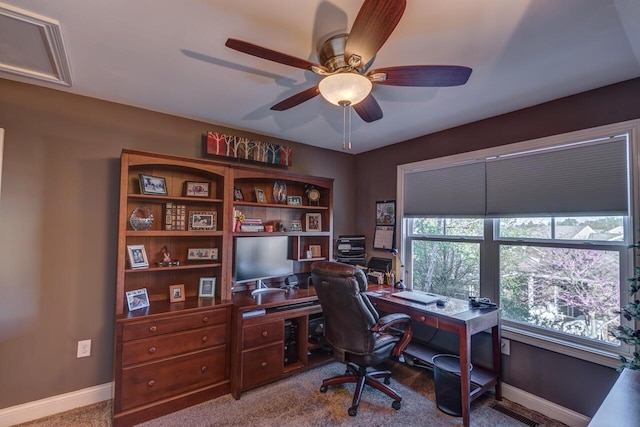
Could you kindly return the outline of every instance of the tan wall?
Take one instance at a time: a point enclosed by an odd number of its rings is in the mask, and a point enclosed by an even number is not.
[[[0,409],[112,381],[113,325],[120,151],[124,148],[164,153],[188,157],[201,157],[201,135],[209,129],[294,146],[294,158],[291,172],[335,178],[334,193],[334,228],[336,235],[352,232],[354,227],[355,157],[347,154],[218,127],[208,124],[0,79],[0,127],[5,129],[4,155],[0,199]],[[92,357],[76,359],[77,340],[92,339]]]
[[[640,118],[640,78],[624,82],[440,132],[361,154],[357,156],[358,183],[356,232],[367,236],[367,253],[371,255],[392,258],[388,253],[372,250],[373,232],[375,225],[375,219],[372,213],[376,200],[396,199],[396,174],[398,165],[558,134]],[[503,357],[503,375],[507,383],[565,407],[591,417],[608,391],[617,374],[611,369],[512,341],[511,354],[518,357]]]

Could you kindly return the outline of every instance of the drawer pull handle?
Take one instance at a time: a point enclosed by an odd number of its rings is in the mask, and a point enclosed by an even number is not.
[[[263,331],[262,334],[263,337],[267,337],[268,335],[268,331]]]
[[[148,386],[151,387],[155,385],[155,380],[152,380],[148,381]]]
[[[201,372],[203,373],[207,372],[208,369],[207,366],[202,366],[201,368]]]
[[[150,347],[148,351],[149,353],[150,354],[154,354],[156,352],[156,348],[155,347],[151,347],[151,349]]]
[[[267,364],[267,363],[263,361],[261,364],[262,369],[263,368],[266,368]]]
[[[157,326],[153,325],[155,326],[151,326],[149,329],[150,332],[156,332],[157,328]]]
[[[203,317],[202,321],[203,323],[207,323],[209,320],[208,316],[204,316],[206,317]]]
[[[208,341],[208,337],[206,335],[201,338],[201,339],[203,343],[206,343]]]
[[[420,321],[423,322],[427,319],[426,318],[425,316],[420,316]]]

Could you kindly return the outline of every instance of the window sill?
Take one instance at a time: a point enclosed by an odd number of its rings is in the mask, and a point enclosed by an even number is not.
[[[620,365],[619,354],[613,352],[586,346],[525,330],[512,326],[506,325],[503,320],[502,329],[502,337],[505,338],[572,357],[612,368],[616,368]]]

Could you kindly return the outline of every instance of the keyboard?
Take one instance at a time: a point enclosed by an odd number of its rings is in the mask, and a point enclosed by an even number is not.
[[[436,295],[417,291],[401,291],[392,293],[391,296],[408,300],[415,302],[421,303],[426,305],[436,303],[441,297]]]

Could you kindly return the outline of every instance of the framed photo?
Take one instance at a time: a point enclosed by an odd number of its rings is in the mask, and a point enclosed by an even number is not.
[[[184,185],[185,185],[184,195],[192,197],[209,197],[209,190],[210,182],[200,182],[186,181]]]
[[[168,195],[167,189],[166,182],[165,178],[161,177],[143,174],[139,174],[139,181],[141,194],[150,195]]]
[[[309,251],[311,252],[312,258],[320,258],[321,256],[321,245],[309,245]]]
[[[234,190],[234,200],[237,201],[244,201],[244,197],[243,193],[241,189],[237,187],[235,187]]]
[[[149,264],[144,245],[127,245],[127,249],[129,262],[131,269],[142,268],[148,268]]]
[[[178,302],[185,301],[185,297],[184,284],[178,284],[174,285],[170,285],[169,290],[170,302]]]
[[[395,201],[377,201],[376,204],[376,225],[387,226],[395,226]]]
[[[263,189],[259,188],[255,188],[256,201],[259,203],[266,203],[266,197]]]
[[[288,205],[297,206],[301,206],[302,204],[302,197],[300,196],[287,196],[287,203]]]
[[[306,227],[305,231],[322,231],[321,216],[321,214],[317,213],[307,213],[306,216]]]
[[[149,307],[149,301],[147,291],[145,287],[141,289],[126,292],[126,297],[129,311],[131,311],[147,307]]]
[[[218,248],[189,248],[188,251],[187,260],[197,260],[195,261],[206,260],[213,261],[218,260]]]
[[[302,224],[300,220],[291,220],[290,225],[290,231],[302,231]]]
[[[200,279],[199,290],[199,297],[215,297],[215,289],[216,277],[205,277]]]
[[[201,230],[210,231],[215,231],[217,227],[217,211],[200,211],[196,212],[190,212],[189,215],[188,231],[197,231]]]

